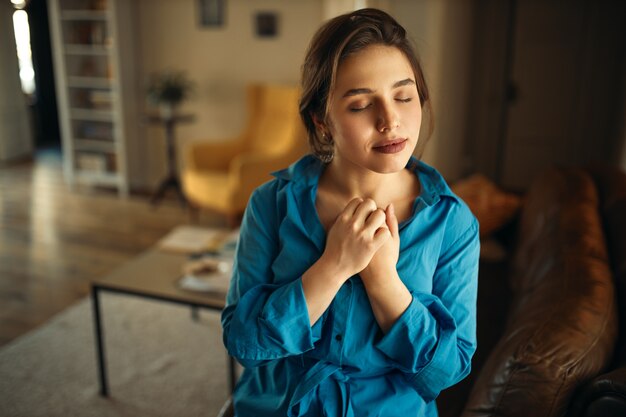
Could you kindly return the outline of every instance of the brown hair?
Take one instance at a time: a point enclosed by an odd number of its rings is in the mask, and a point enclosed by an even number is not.
[[[335,84],[338,67],[347,57],[358,52],[371,45],[383,45],[396,47],[406,56],[413,70],[421,105],[431,113],[429,128],[431,134],[433,128],[432,113],[428,89],[420,62],[411,43],[407,37],[405,29],[390,15],[378,9],[367,8],[338,16],[330,20],[317,31],[310,44],[302,68],[302,94],[299,105],[299,111],[307,131],[309,143],[314,154],[323,161],[331,160],[333,153],[333,139],[320,134],[315,127],[314,118],[327,122],[328,106],[331,92]],[[424,149],[422,145],[418,154]]]

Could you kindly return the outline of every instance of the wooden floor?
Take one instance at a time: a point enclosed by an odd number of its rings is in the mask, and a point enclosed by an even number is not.
[[[176,225],[192,223],[189,213],[177,203],[173,196],[154,209],[149,205],[147,196],[120,199],[113,190],[94,190],[83,186],[71,191],[63,180],[60,153],[48,151],[38,154],[34,161],[0,166],[0,346],[41,324],[54,315],[88,294],[90,280],[104,275],[151,246]],[[194,223],[210,226],[225,226],[224,219],[204,213]]]

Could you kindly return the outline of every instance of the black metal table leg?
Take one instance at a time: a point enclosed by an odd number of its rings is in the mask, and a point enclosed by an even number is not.
[[[92,301],[94,317],[96,344],[98,362],[100,386],[100,395],[106,397],[109,395],[108,388],[104,347],[103,340],[103,331],[101,319],[101,311],[99,293],[98,287],[94,286],[92,288]]]
[[[196,322],[199,321],[199,308],[196,306],[192,306],[191,309],[191,316],[192,320]]]

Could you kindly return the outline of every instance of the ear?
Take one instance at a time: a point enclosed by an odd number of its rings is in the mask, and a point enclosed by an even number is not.
[[[312,119],[315,126],[318,131],[323,132],[328,132],[328,128],[325,122],[319,118],[316,114],[312,114]]]

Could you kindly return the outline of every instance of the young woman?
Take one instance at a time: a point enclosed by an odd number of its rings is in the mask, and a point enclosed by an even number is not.
[[[320,28],[311,43],[303,67],[300,112],[306,126],[314,155],[306,156],[287,169],[274,174],[276,178],[255,191],[244,215],[227,304],[222,316],[225,346],[246,367],[233,396],[236,416],[437,416],[435,399],[440,392],[468,375],[475,346],[475,309],[479,246],[477,222],[465,204],[451,192],[439,173],[412,156],[417,147],[423,109],[429,105],[429,95],[420,64],[402,28],[391,16],[379,10],[365,9],[334,18]]]

